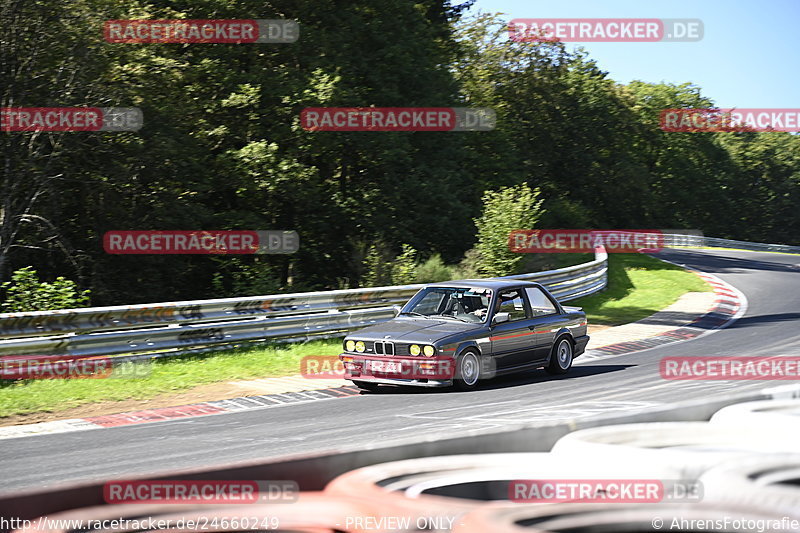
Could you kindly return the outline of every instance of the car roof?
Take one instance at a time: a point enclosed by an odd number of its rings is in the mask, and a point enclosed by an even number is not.
[[[473,287],[486,288],[496,290],[500,290],[508,288],[521,287],[536,287],[541,286],[537,283],[523,280],[511,279],[494,278],[492,279],[471,279],[440,282],[429,284],[428,287],[444,287],[467,288]]]

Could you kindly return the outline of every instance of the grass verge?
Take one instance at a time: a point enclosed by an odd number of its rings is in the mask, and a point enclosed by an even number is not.
[[[11,381],[0,383],[0,417],[37,412],[55,412],[95,402],[150,399],[160,394],[183,392],[196,386],[214,383],[298,374],[300,370],[300,359],[310,355],[338,355],[341,345],[341,339],[329,339],[300,344],[286,344],[177,357],[152,361],[150,374],[146,377],[135,379],[47,379]]]
[[[582,306],[590,324],[611,325],[618,325],[636,321],[646,317],[672,304],[684,293],[710,291],[711,287],[696,275],[679,267],[642,254],[609,254],[608,287],[603,292],[568,302],[567,305]]]
[[[222,382],[299,374],[301,358],[311,355],[337,355],[341,345],[340,338],[300,344],[273,345],[157,360],[152,364],[150,376],[139,379],[32,380],[0,383],[0,417],[40,412],[56,412],[92,403],[128,400],[146,400],[159,395],[186,391],[196,386]],[[591,324],[617,325],[641,319],[671,304],[686,292],[711,290],[700,278],[678,267],[644,255],[632,254],[609,254],[609,288],[601,293],[570,302],[584,308]],[[559,266],[591,260],[591,256],[581,257],[577,256],[552,259]]]

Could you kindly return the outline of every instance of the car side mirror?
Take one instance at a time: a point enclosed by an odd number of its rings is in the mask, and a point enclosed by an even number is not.
[[[402,311],[402,307],[398,305],[393,305],[392,307],[395,317],[398,316],[401,311]]]
[[[495,314],[492,321],[493,324],[500,324],[498,323],[508,322],[510,319],[510,313],[506,312],[502,312]]]

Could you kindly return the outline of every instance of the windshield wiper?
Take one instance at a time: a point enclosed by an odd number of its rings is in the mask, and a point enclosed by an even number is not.
[[[405,312],[398,313],[401,315],[411,315],[418,316],[422,317],[427,318],[427,315],[422,314],[417,312],[412,311],[409,311]]]
[[[468,322],[469,321],[450,315],[445,315],[439,314],[437,315],[428,315],[431,317],[440,317],[444,318],[453,319],[464,322]]]

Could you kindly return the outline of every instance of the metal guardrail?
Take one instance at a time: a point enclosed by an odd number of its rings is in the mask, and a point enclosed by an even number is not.
[[[161,357],[216,347],[223,348],[266,340],[299,341],[337,336],[347,331],[389,320],[395,315],[391,306],[404,303],[425,284],[206,300],[21,313],[0,313],[0,355],[57,354],[82,356],[144,354]],[[607,284],[607,254],[601,250],[591,262],[555,270],[506,277],[540,282],[560,300],[565,302],[600,291]],[[721,247],[760,251],[800,253],[800,247],[729,240],[665,230],[664,247]]]
[[[800,246],[793,246],[777,244],[755,243],[750,242],[706,237],[702,246],[710,247],[733,248],[754,251],[768,251],[788,253],[800,253]]]
[[[706,237],[698,232],[691,235],[687,234],[667,233],[671,230],[662,230],[664,232],[664,246],[669,247],[730,248],[754,251],[768,251],[788,253],[800,253],[800,246],[796,246],[750,242],[710,237]]]
[[[265,340],[301,341],[340,335],[347,331],[389,320],[395,316],[393,306],[404,303],[426,284],[409,285],[208,300],[19,313],[0,313],[0,356],[38,354],[85,356],[136,354],[161,357],[212,347],[230,347]],[[507,277],[540,282],[560,301],[567,301],[600,291],[607,284],[607,253],[598,250],[593,261],[560,269]]]
[[[166,357],[183,353],[236,346],[267,340],[294,342],[342,335],[347,331],[389,320],[394,317],[393,305],[404,303],[425,284],[207,300],[20,313],[0,313],[0,356],[35,354],[51,354],[85,356],[137,354],[133,358]],[[565,302],[600,291],[607,284],[607,254],[598,250],[593,261],[561,269],[506,277],[536,281],[543,284],[561,301]],[[800,253],[800,247],[704,237],[698,233],[664,230],[664,247],[721,247],[760,251]]]

